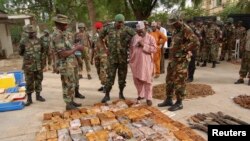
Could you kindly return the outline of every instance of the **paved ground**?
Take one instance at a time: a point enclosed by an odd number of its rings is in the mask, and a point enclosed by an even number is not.
[[[235,65],[230,63],[224,62],[215,69],[209,67],[203,68],[198,67],[195,76],[195,83],[210,84],[217,94],[208,97],[189,100],[184,100],[184,109],[180,111],[175,112],[176,115],[173,118],[187,125],[186,120],[191,114],[202,113],[222,111],[227,114],[232,115],[245,121],[250,122],[250,110],[244,109],[233,103],[231,98],[240,94],[249,94],[250,90],[250,86],[245,85],[234,85],[233,83],[238,77],[239,65]],[[65,109],[65,105],[62,99],[61,84],[59,75],[53,74],[49,72],[44,73],[43,90],[42,95],[46,98],[47,102],[43,103],[34,101],[33,105],[20,111],[16,111],[0,113],[0,141],[31,141],[35,139],[35,133],[41,128],[43,113],[57,111],[62,111]],[[93,68],[92,75],[94,79],[88,80],[85,78],[80,80],[80,90],[84,93],[87,98],[83,100],[76,100],[86,106],[88,106],[100,101],[104,94],[96,91],[100,86],[94,67]],[[21,60],[10,60],[8,61],[0,61],[0,71],[4,71],[20,69]],[[135,99],[137,96],[136,91],[132,79],[132,75],[129,68],[127,80],[127,86],[125,90],[126,97]],[[118,92],[117,79],[112,91],[112,100],[118,98]],[[165,74],[154,81],[154,85],[164,83],[165,81]],[[161,101],[159,100],[153,100],[154,106]],[[207,138],[206,134],[196,131],[205,138]]]

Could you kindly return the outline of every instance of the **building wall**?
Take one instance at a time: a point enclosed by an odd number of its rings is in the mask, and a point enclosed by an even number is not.
[[[12,44],[11,35],[9,30],[9,26],[6,24],[1,23],[0,26],[0,32],[1,30],[0,35],[0,41],[2,49],[4,49],[6,54],[7,59],[10,55],[14,54],[13,53],[13,48]]]
[[[238,2],[240,0],[203,0],[202,4],[202,8],[206,10],[207,11],[209,15],[213,15],[218,13],[222,11],[227,4],[234,3]]]

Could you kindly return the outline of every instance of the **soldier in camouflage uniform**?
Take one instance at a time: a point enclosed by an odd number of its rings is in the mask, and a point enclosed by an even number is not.
[[[243,48],[244,48],[244,44],[246,41],[245,42],[246,36],[246,29],[243,25],[242,27],[242,21],[238,21],[237,25],[236,26],[236,31],[235,32],[236,36],[236,40],[239,40],[240,44],[240,55]]]
[[[102,87],[97,90],[100,91],[104,91],[102,92],[106,93],[106,89],[105,86],[107,78],[107,49],[105,45],[103,45],[99,37],[99,33],[103,30],[102,29],[103,26],[101,22],[96,22],[95,24],[96,32],[93,37],[93,42],[92,47],[93,47],[92,51],[91,60],[91,64],[93,64],[93,60],[94,58],[96,69],[97,69],[97,73],[101,82]]]
[[[118,72],[118,80],[120,92],[119,93],[119,98],[121,99],[125,99],[124,94],[123,96],[123,91],[126,84],[127,68],[127,64],[129,44],[133,36],[136,34],[134,30],[126,26],[124,26],[124,22],[125,18],[122,14],[119,14],[115,16],[115,24],[104,29],[100,34],[100,40],[103,40],[107,35],[108,61],[109,64],[107,70],[108,74],[107,81],[105,86],[106,88],[106,92],[105,96],[102,100],[103,104],[104,103],[110,100],[110,92],[114,83],[114,82],[117,70]]]
[[[183,108],[182,101],[185,95],[187,74],[188,62],[188,61],[192,55],[191,51],[200,44],[199,41],[198,37],[193,33],[192,29],[188,26],[182,21],[181,14],[177,12],[175,12],[170,15],[169,19],[168,24],[174,28],[174,32],[172,36],[172,43],[170,49],[170,61],[168,65],[167,72],[166,81],[167,89],[166,93],[167,97],[164,101],[163,103],[158,104],[159,107],[170,106],[172,106],[167,110],[171,111],[174,111],[179,110]],[[174,93],[175,93],[177,100],[175,104],[174,105],[172,101]]]
[[[246,42],[243,42],[244,48],[242,48],[242,58],[240,72],[239,70],[240,78],[234,83],[236,84],[240,84],[244,83],[244,78],[246,78],[248,74],[249,81],[248,79],[248,84],[250,87],[250,29],[248,29],[246,37],[243,40]]]
[[[32,102],[32,94],[35,90],[36,94],[36,100],[39,101],[44,102],[45,100],[40,94],[42,90],[43,70],[44,48],[42,45],[41,41],[36,36],[36,31],[35,27],[31,25],[27,25],[26,29],[25,27],[25,32],[27,33],[28,37],[24,38],[20,41],[19,54],[24,57],[23,58],[23,65],[22,69],[24,70],[26,85],[26,93],[28,97],[27,99],[27,103],[24,105],[28,106],[33,103]]]
[[[47,62],[48,64],[48,70],[51,70],[52,57],[51,46],[50,48],[51,43],[51,39],[49,33],[49,31],[48,30],[44,30],[44,34],[43,37],[42,35],[40,39],[44,48],[44,52],[45,58],[43,64],[44,62],[44,71],[47,71]]]
[[[212,63],[212,68],[215,68],[216,66],[217,59],[218,55],[219,47],[220,31],[218,27],[212,21],[208,21],[208,26],[205,30],[204,28],[205,39],[204,37],[205,43],[205,49],[203,58],[204,64],[203,62],[202,67],[205,67],[208,60],[208,56],[211,56],[210,60],[211,60],[213,64]]]
[[[235,37],[236,39],[235,34],[235,28],[233,24],[233,20],[232,18],[228,18],[226,27],[224,35],[225,46],[223,46],[221,55],[220,59],[222,62],[225,58],[225,54],[228,53],[228,60],[226,61],[231,61],[232,57],[231,59],[232,53],[232,49],[234,49],[235,45],[235,40],[236,42]]]
[[[21,34],[21,40],[28,37],[28,33],[25,32],[27,25],[24,25],[22,29],[23,29],[23,32]]]
[[[75,56],[75,52],[77,51],[81,51],[83,50],[83,46],[77,44],[73,45],[73,39],[72,34],[67,31],[67,26],[69,22],[68,17],[64,15],[59,14],[53,19],[57,28],[54,32],[52,36],[52,43],[53,49],[55,52],[57,56],[57,61],[59,72],[61,76],[61,79],[63,91],[63,98],[66,104],[66,110],[77,109],[77,107],[81,106],[82,105],[74,102],[74,97],[77,96],[79,88],[78,71],[78,64]]]
[[[75,34],[75,42],[79,44],[84,46],[85,47],[82,53],[82,58],[77,58],[80,66],[80,75],[78,76],[82,77],[83,65],[83,61],[81,60],[84,60],[86,68],[87,74],[88,79],[91,79],[92,78],[90,74],[91,69],[90,66],[90,59],[89,52],[91,44],[90,40],[90,36],[89,35],[86,31],[86,27],[84,23],[80,23],[78,24],[79,32]]]

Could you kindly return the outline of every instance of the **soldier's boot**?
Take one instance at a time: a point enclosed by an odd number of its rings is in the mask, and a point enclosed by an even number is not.
[[[87,76],[89,80],[92,79],[91,75],[89,73]]]
[[[72,105],[74,105],[76,107],[81,107],[82,105],[82,104],[74,102],[75,101],[72,101]]]
[[[188,78],[187,81],[187,83],[189,83],[193,82],[193,78]]]
[[[76,87],[75,90],[75,96],[76,98],[85,99],[85,96],[81,94],[80,95],[79,88],[80,87]]]
[[[106,87],[104,85],[103,89],[103,93],[106,93]]]
[[[250,80],[249,78],[248,84],[250,87]]]
[[[244,79],[240,79],[242,78],[238,79],[234,84],[243,84],[244,83]]]
[[[105,86],[101,86],[98,90],[99,91],[103,91],[104,87]]]
[[[124,87],[120,87],[119,98],[120,99],[125,100],[124,94],[123,93]]]
[[[158,104],[158,108],[159,107],[172,106],[173,104],[172,98],[167,97],[163,102]]]
[[[170,111],[175,111],[183,109],[183,107],[182,100],[177,100],[175,104],[169,108],[167,109]]]
[[[82,74],[78,74],[79,79],[83,78]]]
[[[75,106],[74,106],[72,102],[70,102],[66,104],[66,110],[72,110],[79,109]]]
[[[207,63],[205,60],[201,66],[202,67],[206,67]]]
[[[37,92],[36,95],[36,100],[41,102],[45,102],[45,100],[40,94],[40,92]]]
[[[104,97],[101,101],[103,103],[105,103],[110,100],[110,92],[108,91],[106,91],[106,93]]]
[[[196,66],[200,66],[199,60],[198,62],[197,60]]]
[[[27,103],[26,101],[25,106],[28,106],[32,104],[33,103],[32,100],[32,93],[28,93],[27,96]]]
[[[212,68],[215,68],[216,66],[216,61],[213,61]]]

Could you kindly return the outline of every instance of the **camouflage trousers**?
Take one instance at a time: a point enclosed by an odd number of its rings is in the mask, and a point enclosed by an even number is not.
[[[250,51],[245,51],[243,54],[242,58],[241,67],[239,73],[242,78],[248,77],[247,76],[247,74],[249,79],[250,77]]]
[[[107,81],[105,87],[106,87],[106,91],[109,92],[111,90],[115,80],[117,70],[118,72],[118,80],[119,88],[122,89],[126,86],[127,69],[128,67],[127,68],[127,63],[110,63],[108,64],[107,73]]]
[[[62,69],[60,70],[62,86],[63,94],[63,98],[66,104],[67,103],[68,103],[72,101],[74,97],[75,92],[75,88],[79,85],[78,72],[78,68],[76,67],[72,68],[68,68]]]
[[[221,59],[222,57],[224,59],[227,52],[228,54],[228,59],[232,59],[232,51],[235,47],[235,40],[231,40],[227,41],[224,45],[222,49],[221,55]]]
[[[219,44],[217,43],[213,43],[215,44],[208,45],[210,46],[209,51],[210,60],[213,61],[217,61],[218,57],[219,49]]]
[[[91,72],[90,61],[89,50],[90,49],[85,47],[83,51],[82,57],[85,64],[86,70],[89,75],[90,70]],[[83,71],[83,63],[81,67],[82,69]]]
[[[43,71],[41,70],[39,71],[24,71],[26,86],[26,92],[27,94],[32,93],[35,91],[35,92],[40,93],[42,90],[42,85],[43,75]]]
[[[177,100],[181,100],[184,98],[186,89],[187,70],[188,66],[188,61],[184,58],[180,60],[174,60],[170,62],[169,63],[167,68],[166,85],[166,94],[168,98],[173,98],[174,94],[176,95],[177,99]]]
[[[100,80],[102,85],[105,85],[107,80],[107,57],[97,57],[99,58],[95,58],[95,64],[97,71],[98,77],[99,75],[99,80]]]
[[[52,54],[45,54],[44,61],[44,66],[46,69],[47,65],[51,66],[52,62]]]

